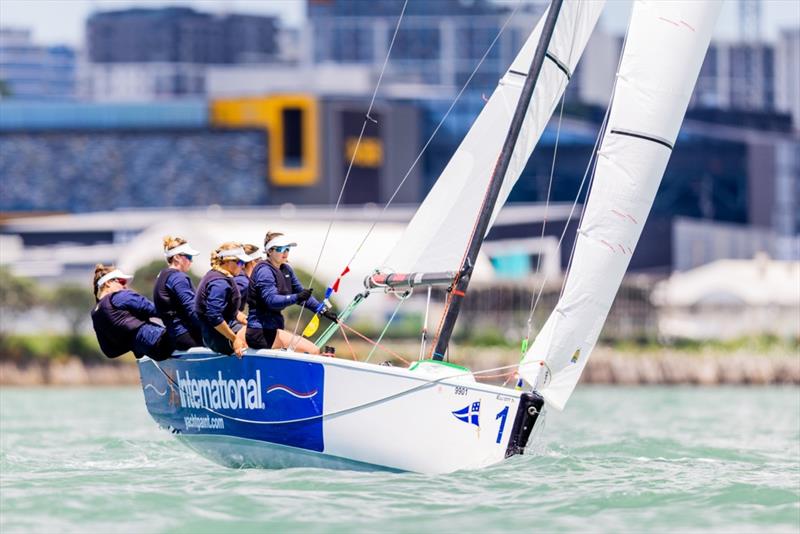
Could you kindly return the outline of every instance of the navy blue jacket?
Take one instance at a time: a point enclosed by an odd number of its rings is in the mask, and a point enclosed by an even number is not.
[[[141,357],[155,350],[161,337],[165,334],[165,329],[157,325],[148,322],[150,318],[158,316],[153,303],[141,295],[131,290],[125,289],[107,295],[100,300],[92,312],[93,325],[102,349],[105,354],[110,357],[115,357],[132,350],[137,357]]]
[[[160,272],[155,284],[153,298],[154,304],[172,339],[176,338],[187,332],[191,332],[192,336],[199,340],[199,322],[194,311],[195,292],[190,277],[185,273],[173,268],[166,268]]]
[[[248,297],[250,281],[249,277],[243,272],[241,274],[234,276],[234,280],[239,290],[240,298],[240,303],[239,310],[243,311],[248,301]]]
[[[232,278],[212,269],[203,278],[200,283],[195,301],[195,313],[201,322],[212,329],[224,322],[231,324],[235,321],[240,299],[237,286]]]
[[[304,289],[291,267],[287,264],[282,265],[280,271],[267,261],[261,260],[253,269],[250,280],[249,299],[248,328],[273,329],[283,329],[285,325],[281,310],[297,302],[297,294]],[[312,296],[303,305],[314,312],[320,307],[320,302]]]

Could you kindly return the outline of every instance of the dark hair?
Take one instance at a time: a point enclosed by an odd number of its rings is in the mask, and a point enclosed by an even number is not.
[[[275,238],[281,236],[285,235],[284,234],[280,232],[274,232],[268,231],[265,236],[264,241],[264,245],[265,251],[266,253],[266,247],[269,242]]]

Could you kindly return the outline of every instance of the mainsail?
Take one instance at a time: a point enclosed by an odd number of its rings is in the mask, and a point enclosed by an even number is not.
[[[577,238],[572,264],[560,300],[520,364],[520,375],[537,388],[549,405],[561,410],[570,396],[592,352],[637,243],[668,161],[709,43],[712,31],[721,5],[721,1],[637,0],[634,5],[610,111],[598,157],[593,183]]]
[[[515,109],[546,18],[543,16],[495,90],[456,152],[406,229],[396,246],[383,265],[396,273],[457,271],[466,250],[473,227]],[[563,4],[537,84],[493,214],[493,221],[524,168],[543,130],[551,116],[575,68],[604,5],[604,0],[586,2],[570,0]]]

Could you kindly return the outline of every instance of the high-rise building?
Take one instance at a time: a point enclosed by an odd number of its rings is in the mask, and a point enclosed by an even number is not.
[[[796,102],[798,90],[798,44],[791,45],[791,32],[786,32],[777,50],[771,44],[743,42],[732,43],[712,42],[705,57],[689,107],[715,108],[754,111],[788,111],[793,93]],[[606,106],[610,96],[623,43],[622,37],[610,35],[598,29],[591,37],[572,83],[578,83],[577,92],[581,101],[598,106]]]
[[[717,55],[719,92],[721,100],[721,107],[770,111],[774,110],[775,101],[774,96],[774,47],[765,43],[716,43],[714,47]]]
[[[469,2],[409,2],[392,48],[385,77],[388,83],[444,86],[456,89],[464,84],[483,56],[487,54],[473,81],[473,87],[492,87],[512,61],[543,11],[543,5],[524,6],[513,16],[497,42],[489,49],[491,44],[511,14],[511,9],[486,0],[476,0]],[[370,65],[378,71],[382,68],[403,6],[403,0],[307,0],[309,38],[313,40],[312,59],[314,63],[345,63]]]
[[[159,99],[190,95],[205,95],[207,70],[209,65],[223,65],[265,63],[276,60],[279,54],[277,17],[235,14],[218,16],[183,7],[169,7],[156,9],[141,8],[97,13],[89,18],[86,25],[87,51],[87,62],[82,82],[82,95],[93,100]]]
[[[9,98],[33,100],[69,100],[75,97],[76,78],[75,74],[76,54],[74,49],[66,46],[48,46],[36,44],[32,40],[30,30],[24,29],[0,28],[0,78],[5,86],[0,98]]]
[[[789,103],[793,91],[796,99],[798,90],[797,80],[798,62],[797,42],[793,53],[791,45],[791,32],[785,32],[780,42],[776,45],[765,42],[715,42],[711,44],[702,67],[691,105],[705,107],[753,111],[784,112],[790,111]],[[791,85],[792,68],[794,69],[795,85]]]
[[[775,93],[776,107],[779,111],[791,113],[793,119],[794,129],[800,131],[800,28],[786,29],[781,32],[775,51]]]
[[[138,8],[92,14],[87,22],[88,60],[93,63],[152,63],[224,64],[250,62],[262,62],[274,59],[278,52],[277,39],[278,26],[276,17],[234,14],[218,16],[183,7],[170,7],[159,9]]]

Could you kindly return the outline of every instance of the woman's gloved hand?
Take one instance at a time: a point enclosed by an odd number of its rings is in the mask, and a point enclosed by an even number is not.
[[[325,309],[321,314],[322,316],[331,321],[334,323],[338,323],[338,317],[336,313],[331,309]]]
[[[297,296],[297,302],[300,303],[307,301],[311,296],[313,292],[313,289],[307,288],[296,294]]]

